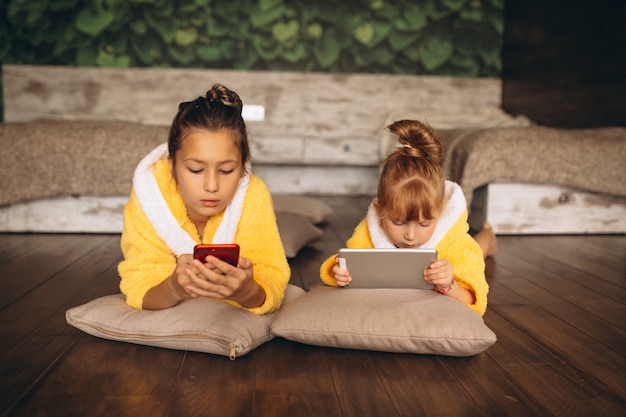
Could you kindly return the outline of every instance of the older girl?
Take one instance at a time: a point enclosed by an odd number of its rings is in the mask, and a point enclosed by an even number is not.
[[[135,172],[130,198],[125,210],[121,245],[124,257],[118,268],[121,278],[120,287],[130,306],[139,309],[165,309],[176,305],[187,298],[204,297],[218,299],[259,314],[275,311],[280,307],[289,278],[290,272],[278,231],[270,193],[262,181],[250,173],[250,154],[245,123],[241,114],[242,102],[236,93],[221,85],[216,85],[202,97],[181,104],[171,126],[168,142],[156,148],[140,162]],[[242,249],[237,267],[209,255],[204,263],[193,259],[192,252],[196,243],[238,243]]]

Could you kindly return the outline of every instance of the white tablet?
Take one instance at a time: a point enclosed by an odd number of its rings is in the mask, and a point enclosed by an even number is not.
[[[432,290],[433,286],[423,279],[423,271],[428,268],[431,263],[437,260],[437,251],[433,249],[371,249],[341,248],[339,252],[339,267],[349,270],[352,278],[349,288],[411,288]]]

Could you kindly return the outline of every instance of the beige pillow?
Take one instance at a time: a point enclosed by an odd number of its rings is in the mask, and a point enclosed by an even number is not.
[[[300,215],[310,220],[310,222],[316,224],[324,222],[333,211],[331,207],[323,201],[315,198],[305,196],[285,195],[277,195],[273,194],[272,196],[274,207],[276,213],[284,213]]]
[[[191,299],[171,308],[157,311],[137,310],[129,308],[122,293],[98,298],[80,306],[69,309],[66,313],[66,321],[71,325],[94,336],[106,339],[166,348],[210,353],[228,356],[232,359],[245,354],[273,338],[270,332],[270,322],[277,312],[264,315],[258,315],[216,300],[204,298]],[[286,290],[283,306],[305,293],[302,289],[290,284]]]
[[[312,345],[394,352],[404,352],[453,356],[470,356],[480,353],[496,342],[496,335],[485,325],[482,317],[469,307],[458,301],[431,291],[408,289],[358,289],[317,286],[281,310],[274,319],[271,326],[272,334],[294,341]]]
[[[277,225],[285,252],[287,258],[292,258],[296,256],[301,249],[324,234],[324,231],[310,222],[307,218],[299,215],[281,212],[277,212],[276,217]]]

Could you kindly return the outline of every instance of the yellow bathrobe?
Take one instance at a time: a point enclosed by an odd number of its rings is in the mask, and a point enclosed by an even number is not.
[[[482,250],[475,240],[468,234],[469,226],[467,222],[468,214],[462,192],[456,184],[446,181],[446,189],[450,196],[447,207],[439,220],[432,239],[421,247],[433,247],[438,250],[438,259],[446,259],[452,264],[454,272],[454,278],[457,284],[471,291],[477,300],[470,307],[483,316],[487,306],[488,285],[485,276],[485,265]],[[350,248],[365,248],[382,247],[375,245],[371,235],[367,216],[356,227],[351,237],[345,244]],[[331,272],[335,262],[336,254],[323,261],[320,270],[321,280],[326,284],[332,286],[338,286]],[[371,205],[368,214],[371,222],[375,211]]]
[[[260,178],[251,175],[234,240],[241,248],[240,256],[251,259],[254,266],[254,279],[264,289],[266,296],[264,304],[247,310],[257,314],[264,314],[277,310],[281,305],[290,275],[290,270],[284,251],[276,223],[276,219],[270,193]],[[133,188],[124,211],[124,225],[120,244],[125,259],[119,264],[118,269],[121,278],[120,289],[126,295],[128,305],[141,310],[144,296],[149,289],[159,284],[175,271],[177,257],[163,239],[160,238],[141,205]],[[182,228],[197,244],[202,242],[193,222],[187,216],[185,204],[172,177],[167,160],[160,160],[155,164],[152,172],[167,206]],[[211,243],[214,235],[224,216],[224,212],[208,220],[203,234],[202,243]],[[230,304],[241,307],[238,303],[226,301]],[[190,246],[189,253],[194,249]]]

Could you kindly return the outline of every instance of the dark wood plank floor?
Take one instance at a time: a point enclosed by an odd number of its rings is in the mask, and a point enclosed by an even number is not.
[[[491,290],[485,322],[498,335],[498,342],[481,355],[463,358],[362,351],[308,346],[276,338],[234,361],[221,356],[148,347],[97,339],[65,324],[66,309],[118,290],[117,264],[121,256],[118,235],[70,235],[0,234],[0,416],[17,416],[345,416],[620,416],[626,411],[626,236],[500,236],[497,256],[486,263]],[[292,261],[293,283],[307,288],[317,284],[319,263],[344,243],[367,206],[368,198],[334,197],[325,199],[335,210],[325,227],[326,234]]]

